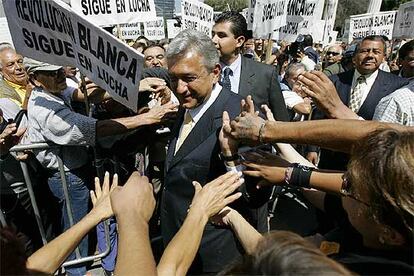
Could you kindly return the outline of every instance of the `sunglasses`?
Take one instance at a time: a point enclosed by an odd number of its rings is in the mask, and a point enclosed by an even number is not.
[[[330,55],[335,56],[339,55],[341,53],[328,51],[326,54],[326,55]]]

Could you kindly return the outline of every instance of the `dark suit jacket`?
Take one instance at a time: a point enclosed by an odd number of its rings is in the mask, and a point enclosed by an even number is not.
[[[241,68],[239,88],[238,94],[244,98],[251,95],[255,104],[259,107],[263,104],[267,104],[273,113],[275,118],[280,121],[288,121],[289,119],[285,103],[278,79],[278,75],[274,66],[260,63],[242,56],[241,59]]]
[[[223,88],[216,100],[196,124],[174,157],[174,151],[181,124],[183,120],[184,110],[181,110],[177,123],[172,130],[173,137],[168,150],[165,169],[166,173],[161,203],[161,229],[163,240],[165,245],[172,239],[181,226],[187,214],[188,209],[194,194],[194,188],[191,182],[195,180],[204,185],[227,171],[224,164],[219,158],[220,148],[218,136],[222,123],[222,114],[225,109],[232,119],[240,113],[240,96]],[[190,273],[217,272],[242,253],[241,247],[232,231],[227,228],[218,227],[208,223],[205,229],[197,256]],[[235,202],[232,207],[238,210],[254,227],[263,232],[267,229],[266,213],[266,207],[262,207],[269,197],[269,193],[265,192],[256,193],[252,192],[249,198],[244,196]],[[246,179],[246,187],[250,190],[248,182],[252,183]]]
[[[395,91],[397,89],[407,84],[407,80],[394,75],[390,73],[379,70],[378,75],[365,100],[357,114],[366,120],[372,120],[376,107],[380,100],[384,97]],[[351,70],[346,72],[331,76],[330,79],[334,84],[341,100],[346,105],[348,105],[350,98],[350,93],[352,86],[353,75],[355,70]],[[319,166],[320,168],[329,169],[341,169],[345,171],[348,160],[348,156],[344,154],[326,150],[322,150]],[[325,118],[324,114],[320,112],[319,118]]]

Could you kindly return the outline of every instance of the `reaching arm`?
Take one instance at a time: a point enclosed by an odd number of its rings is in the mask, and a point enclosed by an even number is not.
[[[91,192],[91,196],[94,207],[89,213],[76,224],[60,235],[49,243],[42,247],[29,257],[26,264],[26,268],[30,271],[48,274],[53,274],[76,247],[87,233],[101,221],[112,216],[113,214],[109,196],[110,192],[109,185],[109,174],[106,172],[102,190],[98,178],[95,179],[95,192]],[[114,177],[111,189],[112,190],[116,187],[118,183],[116,174]]]
[[[159,275],[186,275],[187,271],[194,259],[200,244],[204,228],[210,217],[218,212],[224,207],[240,197],[241,193],[232,194],[242,183],[244,179],[240,179],[241,173],[237,174],[233,172],[229,172],[206,184],[202,189],[200,183],[194,182],[195,193],[188,215],[179,231],[168,245],[164,253],[157,268]]]

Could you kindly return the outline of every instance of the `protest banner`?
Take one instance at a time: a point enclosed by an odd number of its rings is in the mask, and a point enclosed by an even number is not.
[[[143,56],[105,31],[94,25],[81,17],[60,0],[51,1],[47,0],[21,0],[15,1],[3,0],[3,3],[16,51],[24,56],[53,64],[77,67],[85,75],[98,85],[109,92],[114,99],[135,111],[137,110],[138,89],[143,65]]]
[[[166,20],[167,26],[167,34],[169,39],[173,39],[181,30],[181,28],[179,27],[174,26],[174,24],[177,24],[177,20],[173,19],[168,19]]]
[[[276,40],[284,39],[290,42],[293,42],[299,34],[310,34],[316,20],[321,20],[324,5],[324,1],[318,0],[257,0],[254,14],[253,27],[254,36],[262,38],[266,38],[268,34],[272,34],[272,38]]]
[[[325,7],[323,15],[323,19],[325,22],[323,37],[323,41],[325,45],[326,44],[330,41],[330,37],[332,41],[332,34],[335,22],[336,17],[336,13],[338,4],[338,0],[326,0]]]
[[[213,12],[213,8],[203,3],[196,0],[182,0],[181,2],[182,30],[187,29],[191,29],[199,31],[204,33],[210,37],[212,32],[212,27],[214,22],[213,18],[214,14]]]
[[[249,5],[246,11],[247,11],[246,15],[247,27],[248,30],[252,30],[253,28],[254,12],[256,4],[256,0],[249,0]]]
[[[383,35],[392,40],[392,36],[396,15],[396,11],[386,11],[388,12],[370,13],[363,14],[352,16],[350,18],[350,22],[348,44],[354,40],[358,40],[370,35]]]
[[[150,21],[156,19],[156,12],[154,0],[71,0],[70,3],[72,8],[76,13],[95,25],[102,26],[114,25],[118,24]]]
[[[144,35],[147,39],[152,40],[158,40],[163,39],[167,36],[165,36],[164,25],[164,21],[163,17],[156,17],[158,18],[154,21],[149,21],[144,23]]]
[[[143,37],[144,33],[142,30],[142,23],[140,22],[134,22],[136,23],[120,24],[119,26],[121,34],[121,37],[124,39],[129,39],[134,40],[140,36],[142,35]],[[115,36],[117,33],[117,29],[116,30],[115,27],[113,32]]]
[[[6,17],[2,17],[1,19],[0,17],[0,42],[7,42],[13,45],[12,37],[11,36]]]
[[[393,38],[413,38],[414,36],[414,1],[410,1],[412,2],[405,3],[400,5],[397,15],[397,18],[394,25],[393,36]]]

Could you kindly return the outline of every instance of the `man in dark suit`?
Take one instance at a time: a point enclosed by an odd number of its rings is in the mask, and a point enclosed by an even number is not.
[[[194,192],[193,181],[197,181],[203,185],[227,171],[240,171],[237,152],[238,148],[237,142],[226,135],[221,131],[223,120],[229,124],[229,118],[235,118],[241,111],[240,104],[242,97],[222,87],[218,83],[220,72],[219,55],[210,38],[197,31],[185,30],[178,35],[170,44],[167,53],[168,67],[172,82],[172,88],[180,102],[181,107],[176,124],[173,128],[165,165],[165,181],[161,203],[161,232],[165,245],[171,240],[181,226],[187,214]],[[243,253],[232,231],[212,224],[207,224],[201,241],[200,249],[189,273],[215,273],[219,271],[236,257]],[[234,208],[238,209],[253,226],[262,232],[267,230],[266,209],[263,205],[267,202],[269,191],[259,191],[247,181],[241,189],[244,196],[232,204]]]
[[[367,36],[357,46],[353,60],[355,66],[355,70],[351,70],[346,72],[331,76],[330,79],[333,83],[336,89],[337,93],[327,93],[321,98],[317,100],[319,107],[324,112],[318,111],[314,118],[359,119],[372,120],[377,105],[382,98],[388,95],[397,89],[407,84],[407,80],[381,70],[379,68],[385,56],[386,50],[386,46],[385,42],[381,36]],[[320,168],[331,169],[346,169],[348,158],[344,155],[325,150],[321,154],[321,159],[319,165]]]
[[[320,56],[317,51],[313,48],[313,37],[309,34],[303,36],[303,41],[304,51],[307,56],[313,61],[316,63],[314,64],[318,64],[320,60]],[[300,42],[298,38],[296,41]]]
[[[244,43],[246,39],[247,27],[246,21],[240,13],[232,11],[228,11],[221,14],[217,19],[213,28],[212,35],[212,39],[216,47],[220,53],[220,62],[222,69],[222,73],[220,82],[223,86],[245,98],[247,95],[251,95],[255,103],[259,107],[263,104],[267,104],[270,108],[277,120],[288,121],[288,115],[285,103],[283,98],[278,80],[278,76],[275,67],[254,61],[245,57],[240,54]]]

